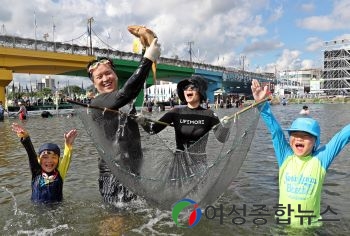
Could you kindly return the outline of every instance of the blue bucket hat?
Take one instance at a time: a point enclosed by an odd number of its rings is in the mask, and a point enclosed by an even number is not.
[[[287,132],[288,130],[289,135],[294,131],[300,131],[308,133],[314,136],[316,140],[315,141],[314,150],[316,150],[320,143],[320,138],[321,132],[319,124],[317,121],[311,118],[306,118],[302,117],[294,120],[290,128],[286,129]]]
[[[44,144],[40,146],[39,151],[39,157],[41,153],[46,150],[52,151],[58,155],[59,157],[60,155],[60,147],[59,149],[58,145],[51,143],[44,143]]]

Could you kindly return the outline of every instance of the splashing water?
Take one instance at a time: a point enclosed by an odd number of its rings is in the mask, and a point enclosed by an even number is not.
[[[3,189],[8,193],[9,193],[12,198],[14,203],[13,206],[14,215],[17,215],[18,210],[16,198],[15,198],[14,194],[5,187],[2,187],[2,189]]]

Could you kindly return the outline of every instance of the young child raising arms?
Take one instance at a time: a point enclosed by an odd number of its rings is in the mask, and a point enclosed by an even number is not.
[[[321,132],[320,127],[317,121],[308,117],[303,117],[295,119],[287,131],[289,135],[289,140],[285,138],[284,133],[280,125],[272,113],[269,103],[265,103],[258,108],[261,112],[261,116],[272,136],[272,140],[279,169],[279,205],[283,208],[288,209],[292,212],[290,217],[285,214],[283,222],[288,222],[288,225],[295,226],[314,226],[321,225],[322,219],[320,212],[321,193],[327,170],[335,158],[350,141],[350,123],[337,132],[326,145],[320,146],[320,138]],[[265,98],[268,94],[267,87],[262,88],[257,80],[253,80],[251,88],[255,101],[258,102]]]
[[[63,182],[70,164],[72,151],[72,146],[77,135],[77,130],[73,129],[64,134],[65,144],[63,156],[64,157],[60,158],[60,149],[57,144],[51,143],[45,143],[41,145],[37,154],[32,143],[28,132],[20,125],[16,123],[12,123],[12,130],[16,133],[27,152],[29,160],[29,163],[32,174],[32,182],[31,180],[32,192],[31,198],[32,202],[45,203],[61,202],[63,198]]]

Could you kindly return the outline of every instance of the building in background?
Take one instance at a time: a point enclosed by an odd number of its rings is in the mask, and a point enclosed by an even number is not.
[[[343,39],[341,40],[337,40],[324,42],[323,63],[323,68],[321,69],[316,68],[314,69],[296,70],[282,71],[278,73],[277,78],[278,78],[275,93],[283,97],[285,94],[300,95],[308,94],[331,95],[337,95],[350,96],[350,39]]]
[[[36,85],[36,91],[42,91],[43,89],[44,87],[45,89],[45,83],[39,82],[37,82]]]
[[[42,77],[42,83],[46,84],[45,85],[45,88],[50,88],[52,90],[56,90],[55,81],[55,79],[54,79],[47,75],[47,77],[46,75],[43,79]]]
[[[314,85],[318,82],[320,87],[322,71],[321,69],[307,69],[303,70],[291,70],[279,72],[277,78],[278,78],[277,82],[277,86],[275,86],[275,93],[283,96],[286,94],[292,94],[299,95],[303,96],[304,94],[313,93],[321,93],[320,88],[316,88]]]
[[[150,86],[151,87],[147,88],[147,93],[145,94],[146,98],[145,100],[153,100],[159,102],[165,102],[170,100],[168,99],[175,98],[177,95],[176,89],[178,84],[167,81],[159,81],[159,84]]]
[[[350,39],[344,39],[342,40],[329,41],[324,43],[325,50],[324,51],[324,68],[322,78],[322,82],[323,86],[319,89],[330,95],[350,95]]]

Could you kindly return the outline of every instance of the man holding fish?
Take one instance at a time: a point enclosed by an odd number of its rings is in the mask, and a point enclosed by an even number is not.
[[[88,74],[99,94],[91,102],[91,107],[101,107],[114,110],[122,111],[123,109],[127,111],[119,114],[106,112],[98,109],[92,109],[93,120],[99,125],[104,132],[107,139],[115,140],[120,149],[122,159],[129,163],[129,171],[138,176],[138,166],[142,161],[142,156],[140,136],[138,125],[128,114],[137,114],[134,105],[130,103],[136,98],[143,87],[144,82],[147,78],[153,64],[160,57],[160,48],[155,37],[149,37],[149,31],[140,32],[139,37],[143,39],[146,49],[138,67],[120,90],[118,90],[118,80],[113,61],[107,58],[101,58],[90,62],[87,66],[87,70]],[[136,195],[124,186],[112,173],[104,159],[100,157],[99,162],[99,190],[105,202],[113,204],[119,201],[126,202],[136,199]]]

